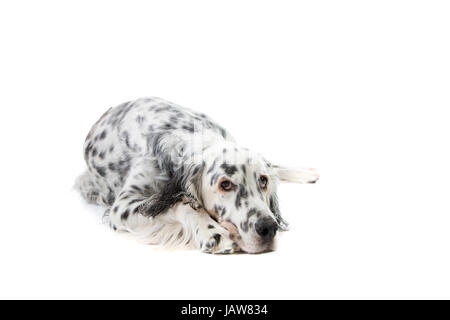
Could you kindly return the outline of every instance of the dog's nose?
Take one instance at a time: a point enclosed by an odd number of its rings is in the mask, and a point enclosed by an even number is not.
[[[276,232],[278,228],[277,224],[273,219],[268,217],[264,217],[264,218],[259,219],[255,225],[255,228],[257,233],[265,242],[269,242],[272,241],[275,236]]]

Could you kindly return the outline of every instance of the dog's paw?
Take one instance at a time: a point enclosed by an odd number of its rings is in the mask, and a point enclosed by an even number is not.
[[[230,254],[239,251],[239,248],[237,244],[229,238],[227,231],[222,228],[219,228],[215,226],[209,225],[211,228],[202,231],[203,235],[200,235],[201,238],[199,242],[199,246],[201,251],[206,253],[223,254]]]

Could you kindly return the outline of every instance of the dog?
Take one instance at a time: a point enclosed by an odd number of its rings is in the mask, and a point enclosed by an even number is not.
[[[287,224],[281,216],[276,191],[278,182],[315,183],[320,177],[315,169],[292,169],[271,164],[260,155],[238,145],[229,133],[205,114],[193,111],[157,97],[149,97],[127,102],[108,110],[94,125],[88,134],[84,144],[84,157],[88,170],[77,179],[76,186],[87,201],[107,208],[105,214],[113,231],[129,233],[140,241],[151,244],[199,249],[203,252],[224,254],[237,252],[258,253],[275,250],[276,232],[286,230]]]

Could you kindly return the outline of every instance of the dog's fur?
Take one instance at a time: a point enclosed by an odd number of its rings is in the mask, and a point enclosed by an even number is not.
[[[125,231],[148,243],[167,245],[176,245],[198,248],[204,252],[231,253],[240,250],[251,252],[261,252],[273,249],[275,230],[285,230],[286,224],[280,215],[276,193],[276,186],[279,181],[314,183],[319,177],[314,169],[288,169],[273,165],[259,155],[238,146],[228,132],[205,115],[195,112],[159,98],[151,97],[125,103],[110,109],[94,124],[85,141],[84,154],[88,170],[78,178],[76,185],[87,201],[107,207],[110,226],[116,231]],[[224,179],[231,182],[231,190],[225,191],[222,187]]]

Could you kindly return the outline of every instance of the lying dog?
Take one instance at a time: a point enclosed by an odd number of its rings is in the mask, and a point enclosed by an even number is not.
[[[205,115],[195,112],[159,98],[142,98],[110,109],[94,124],[85,141],[84,154],[88,169],[77,181],[77,186],[81,193],[89,202],[106,206],[110,224],[114,231],[125,231],[148,243],[192,247],[211,253],[231,253],[241,250],[251,253],[255,253],[273,250],[276,231],[285,229],[286,224],[280,215],[276,193],[276,187],[279,180],[302,183],[314,183],[319,177],[314,169],[290,169],[272,165],[261,156],[237,145],[228,132]]]

